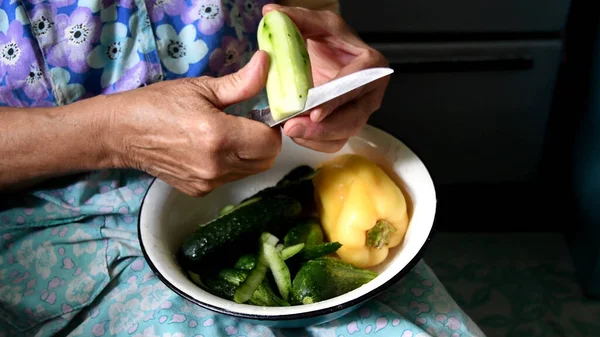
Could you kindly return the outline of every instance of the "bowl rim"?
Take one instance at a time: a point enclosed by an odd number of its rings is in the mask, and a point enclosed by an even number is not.
[[[413,258],[407,263],[405,267],[380,286],[353,299],[338,305],[321,309],[298,313],[274,315],[249,314],[233,311],[217,306],[203,302],[193,297],[172,284],[159,270],[150,258],[147,252],[142,239],[141,222],[141,215],[146,198],[153,185],[158,178],[153,177],[149,185],[144,194],[139,210],[137,223],[138,239],[143,256],[150,268],[161,282],[178,295],[194,304],[214,312],[242,319],[246,319],[262,321],[282,321],[312,318],[330,314],[347,309],[365,302],[380,294],[399,281],[411,271],[421,259],[431,240],[436,231],[436,227],[438,218],[437,206],[436,205],[431,228],[425,241]],[[370,125],[365,126],[369,128],[401,142],[416,156],[424,167],[432,182],[435,191],[435,181],[428,168],[415,151],[398,138],[380,129]],[[437,193],[435,193],[436,199],[437,204]]]

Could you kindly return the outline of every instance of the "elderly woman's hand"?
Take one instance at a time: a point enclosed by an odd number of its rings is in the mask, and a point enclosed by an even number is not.
[[[263,9],[263,14],[274,9],[286,13],[296,24],[306,39],[309,55],[311,60],[315,85],[319,85],[339,77],[361,70],[374,67],[388,66],[388,62],[381,53],[369,46],[353,33],[340,16],[330,11],[315,11],[298,7],[288,7],[276,5],[266,5]],[[312,110],[309,116],[296,117],[286,122],[284,126],[284,132],[298,144],[322,152],[336,152],[345,145],[349,137],[357,134],[367,122],[371,114],[380,107],[389,79],[386,77],[364,86]]]
[[[189,78],[164,82],[105,98],[120,109],[113,114],[108,141],[110,151],[119,153],[116,166],[137,168],[158,177],[187,194],[198,196],[204,195],[220,185],[270,168],[281,149],[281,133],[279,128],[270,128],[262,123],[224,113],[223,108],[250,98],[258,93],[264,86],[268,69],[268,54],[259,51],[246,66],[238,72],[221,78]]]

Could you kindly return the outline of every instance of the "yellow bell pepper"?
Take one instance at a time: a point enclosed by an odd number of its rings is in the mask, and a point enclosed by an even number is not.
[[[313,179],[313,184],[315,188],[315,199],[324,232],[330,241],[338,241],[343,246],[336,252],[341,259],[358,267],[365,268],[372,267],[384,261],[388,254],[389,249],[400,244],[404,238],[408,225],[408,218],[406,200],[401,190],[395,183],[377,164],[362,156],[354,154],[345,154],[336,157],[320,165],[318,173]]]

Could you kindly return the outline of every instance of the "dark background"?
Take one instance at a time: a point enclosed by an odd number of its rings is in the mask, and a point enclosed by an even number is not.
[[[436,228],[437,232],[560,233],[568,243],[579,281],[589,297],[600,295],[600,210],[597,199],[600,193],[600,76],[595,74],[600,58],[596,45],[599,26],[597,5],[592,1],[546,0],[454,0],[425,0],[417,1],[371,0],[341,2],[342,15],[364,40],[385,54],[395,70],[381,109],[372,116],[369,123],[386,131],[405,142],[424,162],[434,179],[438,195],[438,207]]]
[[[342,15],[363,39],[386,55],[395,70],[382,109],[372,116],[370,123],[403,140],[424,161],[436,183],[439,202],[437,231],[543,231],[563,231],[566,223],[573,219],[570,185],[574,135],[584,109],[582,102],[590,66],[591,48],[597,28],[594,10],[586,10],[584,2],[573,6],[569,0],[458,0],[454,1],[436,0],[411,1],[371,0],[366,6],[364,1],[341,1]]]

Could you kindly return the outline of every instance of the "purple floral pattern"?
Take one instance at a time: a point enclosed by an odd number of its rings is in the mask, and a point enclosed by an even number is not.
[[[184,0],[146,0],[146,6],[148,10],[152,22],[157,22],[163,19],[165,15],[172,16],[176,16],[180,14],[186,5]],[[190,11],[184,11],[186,16]]]
[[[44,75],[42,71],[36,65],[31,65],[29,74],[25,80],[25,84],[22,86],[26,95],[32,100],[39,101],[47,97],[48,93],[46,85],[44,82]]]
[[[262,7],[267,4],[267,1],[261,0],[236,0],[236,4],[241,8],[241,16],[245,31],[249,33],[255,33],[259,22],[262,17]]]
[[[53,6],[45,4],[38,4],[32,9],[32,14],[30,19],[31,23],[31,29],[35,37],[37,37],[39,43],[43,46],[48,46],[54,44],[56,40],[56,30],[53,29],[57,15],[57,8]]]
[[[3,105],[13,106],[51,106],[52,102],[46,100],[51,91],[51,86],[49,78],[45,75],[43,66],[38,62],[37,53],[33,48],[32,39],[26,36],[26,32],[21,22],[17,20],[13,20],[9,25],[6,33],[0,32],[0,78],[4,78],[4,85],[0,86],[0,99]]]
[[[161,73],[160,65],[153,63],[139,62],[138,64],[124,73],[120,80],[116,82],[113,86],[106,91],[107,95],[108,94],[125,91],[134,89],[142,86],[151,80],[150,78],[151,74],[157,73]]]
[[[137,5],[135,0],[76,0],[78,5],[71,9],[63,9],[75,3],[71,0],[50,1],[26,0],[23,6],[12,4],[11,27],[2,28],[0,23],[0,39],[16,38],[15,45],[23,44],[24,54],[6,55],[0,68],[4,85],[0,92],[11,90],[18,99],[55,102],[60,105],[97,94],[108,94],[132,89],[171,77],[200,76],[204,73],[219,76],[234,72],[248,61],[252,46],[256,46],[255,37],[251,35],[261,17],[261,7],[268,2],[261,0],[145,0]],[[70,80],[69,85],[51,81],[66,77],[63,72],[52,73],[62,76],[50,76],[49,72],[54,68],[64,69]],[[41,49],[37,58],[32,48],[35,40]],[[7,53],[17,53],[22,49],[7,49]],[[3,8],[7,8],[6,1],[2,0]],[[45,61],[39,65],[37,59]]]
[[[49,48],[47,59],[48,63],[57,67],[66,67],[77,73],[82,73],[88,70],[87,57],[91,51],[94,44],[99,40],[101,29],[101,25],[100,18],[92,15],[91,11],[87,8],[83,7],[79,7],[68,16],[64,14],[58,15],[56,19],[57,30],[59,35],[57,44]]]
[[[54,7],[59,8],[65,7],[74,4],[76,0],[52,0],[51,2]],[[25,0],[29,3],[31,4],[38,5],[36,4],[46,3],[46,0]]]
[[[6,34],[0,32],[0,77],[4,76],[8,74],[10,75],[7,79],[7,84],[16,83],[26,78],[30,71],[30,65],[36,63],[36,60],[32,43],[29,38],[23,37],[23,25],[18,21],[12,21],[9,26],[8,30]]]
[[[224,8],[223,8],[220,0],[211,0],[207,1],[203,0],[192,0],[192,5],[189,11],[186,11],[182,17],[183,23],[189,24],[197,21],[198,30],[205,35],[210,35],[214,34],[221,29],[224,23]]]
[[[246,41],[240,41],[233,37],[228,36],[223,38],[221,47],[214,50],[210,56],[210,69],[215,72],[219,76],[223,76],[231,73],[239,69],[242,60],[244,56],[244,51],[247,47]]]
[[[101,0],[103,7],[104,8],[108,8],[116,4],[120,7],[127,8],[132,8],[136,5],[135,4],[134,0]]]

